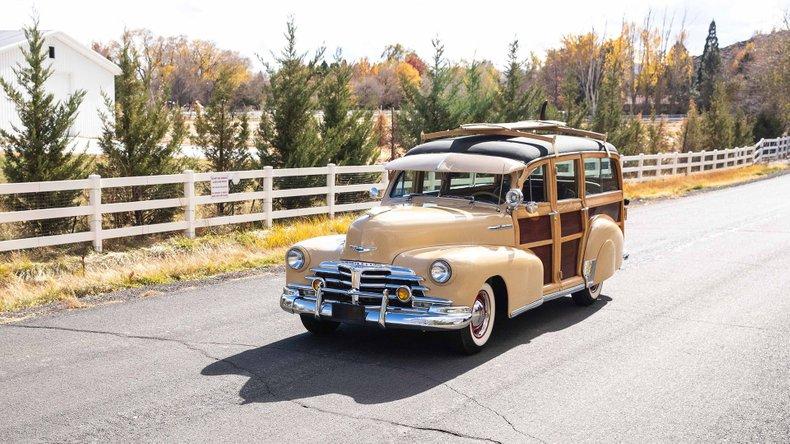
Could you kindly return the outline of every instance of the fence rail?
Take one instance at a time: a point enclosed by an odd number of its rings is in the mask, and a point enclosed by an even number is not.
[[[382,165],[360,166],[338,166],[331,164],[325,167],[278,169],[267,167],[261,170],[221,172],[201,172],[185,171],[179,174],[114,178],[102,178],[95,174],[86,179],[44,182],[0,184],[0,196],[67,191],[87,191],[86,205],[0,212],[0,224],[79,217],[89,217],[88,230],[72,233],[4,240],[0,240],[0,251],[7,251],[84,242],[91,242],[97,251],[101,251],[103,240],[165,232],[182,231],[190,238],[195,236],[196,229],[251,222],[263,222],[270,227],[275,219],[321,214],[332,216],[340,212],[364,210],[378,205],[376,200],[348,203],[337,203],[337,195],[364,192],[373,186],[386,188],[388,178]],[[790,137],[774,139],[764,139],[753,146],[721,150],[681,153],[664,153],[621,157],[623,173],[627,181],[641,181],[734,167],[756,162],[777,160],[790,158]],[[183,196],[124,202],[102,202],[102,190],[122,187],[168,185],[183,185]],[[183,220],[113,228],[103,228],[103,216],[118,213],[163,209],[180,208],[184,213]],[[260,189],[212,196],[197,194],[196,184],[212,181],[212,177],[226,175],[233,182],[252,179],[262,181]],[[223,203],[245,202],[261,201],[260,211],[242,214],[199,217],[198,207]],[[274,189],[275,178],[311,177],[325,176],[325,185],[296,188]],[[274,209],[274,199],[294,198],[305,196],[325,197],[325,204],[291,209]],[[344,185],[335,184],[338,174],[380,174],[379,182]]]

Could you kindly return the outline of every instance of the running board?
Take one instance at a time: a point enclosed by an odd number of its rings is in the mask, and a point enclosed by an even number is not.
[[[531,303],[517,309],[510,313],[509,317],[512,318],[532,309],[537,308],[545,302],[560,298],[581,290],[585,289],[585,284],[579,284],[579,285],[542,296],[541,298]]]

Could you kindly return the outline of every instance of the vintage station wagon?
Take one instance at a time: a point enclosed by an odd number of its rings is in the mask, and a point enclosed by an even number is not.
[[[600,296],[603,282],[620,268],[623,258],[625,209],[619,154],[602,134],[570,128],[556,121],[526,121],[517,123],[465,125],[455,130],[429,134],[403,157],[385,165],[393,174],[380,205],[352,223],[347,235],[317,237],[296,244],[287,252],[286,281],[280,303],[283,310],[300,315],[306,329],[316,334],[329,334],[341,323],[373,324],[383,328],[408,328],[452,332],[462,352],[473,353],[481,349],[490,338],[496,320],[514,317],[553,299],[569,295],[580,305],[591,305]]]

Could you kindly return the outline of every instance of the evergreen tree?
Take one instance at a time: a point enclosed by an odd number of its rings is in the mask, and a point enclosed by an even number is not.
[[[603,79],[598,93],[596,110],[592,120],[592,125],[593,131],[604,133],[612,133],[621,126],[623,100],[622,96],[621,77],[622,69],[618,57],[607,57],[604,66]]]
[[[428,68],[420,87],[402,79],[402,83],[404,91],[404,103],[398,120],[401,139],[404,146],[413,146],[419,142],[422,133],[452,129],[458,127],[461,121],[456,104],[459,91],[459,84],[455,79],[452,71],[444,57],[444,46],[437,38],[432,41],[434,52],[433,62]]]
[[[709,148],[716,149],[726,149],[734,146],[735,140],[735,135],[734,131],[735,121],[731,111],[732,107],[723,81],[719,81],[715,86],[709,110],[705,114],[705,124],[708,134],[708,140],[711,142]]]
[[[357,105],[351,90],[352,68],[337,53],[335,62],[330,67],[318,93],[318,99],[320,108],[323,113],[323,119],[319,126],[321,138],[321,143],[330,161],[340,165],[364,165],[373,163],[378,159],[379,153],[377,146],[378,135],[374,131],[373,113],[367,110],[357,109]]]
[[[544,99],[542,89],[534,85],[525,88],[524,64],[519,58],[519,41],[516,39],[509,44],[508,51],[508,65],[502,77],[495,103],[495,112],[498,120],[508,122],[527,120],[534,116]]]
[[[568,126],[580,128],[587,114],[587,107],[584,101],[584,97],[579,81],[573,76],[569,75],[564,77],[560,87],[564,106],[563,113],[563,117]]]
[[[762,110],[757,116],[755,122],[753,132],[754,140],[758,141],[764,138],[773,138],[780,137],[784,130],[784,125],[781,118],[778,117],[776,113],[768,110]]]
[[[276,67],[268,67],[270,82],[265,94],[260,124],[256,134],[255,143],[262,166],[270,165],[279,168],[325,165],[329,159],[319,140],[318,126],[313,114],[318,107],[315,97],[320,86],[319,71],[323,49],[319,49],[314,58],[306,61],[306,54],[298,53],[296,47],[296,28],[293,19],[289,19],[285,33],[286,45],[276,59]]]
[[[483,71],[484,65],[477,61],[473,61],[466,70],[463,83],[465,92],[462,99],[457,101],[459,108],[457,112],[461,117],[461,123],[488,122],[495,116],[492,109],[495,99],[495,95],[484,83]]]
[[[734,146],[741,147],[753,144],[754,143],[753,128],[746,114],[742,110],[738,110],[735,115],[733,134],[734,132]]]
[[[16,109],[20,124],[12,126],[10,131],[0,129],[0,145],[4,146],[5,161],[2,168],[8,182],[24,182],[78,179],[84,179],[88,174],[91,160],[83,153],[74,153],[70,131],[85,93],[80,89],[62,101],[55,100],[54,95],[46,90],[45,84],[52,74],[52,69],[47,63],[48,57],[44,38],[41,33],[36,19],[31,26],[24,29],[28,47],[21,50],[25,61],[12,69],[18,88],[0,77],[0,86]],[[65,207],[73,205],[82,191],[63,191],[48,193],[28,193],[7,196],[5,204],[11,209],[25,210],[50,207]],[[27,222],[24,229],[31,235],[47,235],[61,233],[74,226],[74,219],[51,219]]]
[[[706,111],[710,108],[716,86],[721,77],[721,59],[716,32],[716,25],[714,20],[709,25],[709,30],[702,56],[701,56],[695,80],[696,91],[698,95],[697,103],[700,111]]]
[[[179,153],[186,131],[184,119],[179,109],[171,109],[166,102],[167,92],[152,86],[151,70],[141,68],[140,57],[133,45],[129,34],[125,33],[115,59],[122,72],[115,80],[115,105],[107,98],[106,102],[111,114],[102,114],[103,129],[99,144],[106,159],[101,170],[103,176],[117,177],[170,174],[179,172],[182,165],[175,156]],[[127,188],[114,188],[112,193],[107,193],[110,201],[135,201],[178,196],[183,192],[178,186],[162,185],[158,186],[135,186]],[[132,222],[137,225],[169,221],[176,210],[172,208],[135,212],[131,221],[126,214],[117,213],[113,216],[117,225],[124,225]]]
[[[687,117],[684,123],[682,132],[683,136],[682,147],[682,151],[686,152],[702,150],[706,148],[708,144],[708,139],[705,126],[704,116],[701,116],[694,101],[689,102]]]
[[[247,145],[250,137],[250,133],[246,113],[242,112],[238,116],[233,113],[232,108],[236,86],[232,84],[229,71],[221,70],[214,83],[209,102],[203,111],[199,106],[194,125],[196,134],[192,139],[195,144],[199,146],[213,171],[232,171],[248,169],[250,160],[250,154]],[[237,206],[232,203],[217,203],[217,212],[221,215],[234,213]],[[245,186],[241,184],[230,184],[231,192],[242,192]]]

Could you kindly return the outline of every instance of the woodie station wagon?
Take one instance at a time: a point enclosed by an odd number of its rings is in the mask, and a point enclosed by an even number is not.
[[[341,323],[373,324],[383,328],[410,328],[433,331],[452,331],[461,350],[469,354],[478,351],[488,342],[497,319],[514,317],[553,299],[569,295],[580,305],[590,305],[599,297],[603,283],[621,267],[627,202],[623,197],[620,158],[615,147],[605,141],[605,135],[571,128],[561,122],[540,120],[500,124],[475,124],[423,136],[423,143],[385,166],[393,175],[380,204],[352,223],[346,235],[315,237],[296,244],[286,254],[286,283],[280,301],[283,310],[300,315],[304,328],[316,334],[330,334]]]

